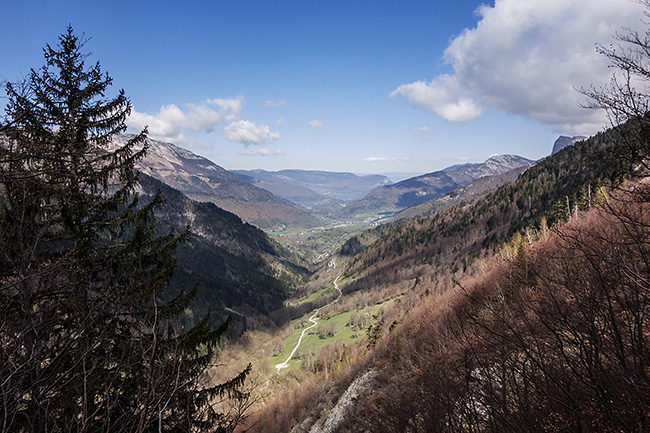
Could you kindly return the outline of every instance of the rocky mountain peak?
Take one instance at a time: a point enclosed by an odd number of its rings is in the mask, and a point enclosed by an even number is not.
[[[585,140],[588,137],[580,136],[575,136],[571,137],[565,136],[560,136],[554,143],[551,155],[555,154],[565,147],[572,145],[579,141]]]
[[[500,175],[518,167],[531,165],[534,161],[515,155],[493,155],[484,162],[475,164],[468,164],[446,171],[450,177],[463,186],[475,180],[485,176],[489,176]]]

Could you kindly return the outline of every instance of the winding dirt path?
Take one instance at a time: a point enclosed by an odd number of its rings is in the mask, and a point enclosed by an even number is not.
[[[335,300],[328,304],[315,310],[308,320],[313,324],[303,330],[298,341],[296,345],[287,359],[282,363],[274,365],[278,372],[282,369],[288,367],[288,363],[292,358],[298,349],[306,333],[311,329],[318,325],[316,318],[320,310],[328,307],[339,301],[339,300],[342,295],[342,293],[338,286],[337,281],[341,274],[339,274],[334,281],[334,286],[337,291],[339,291],[339,296]]]

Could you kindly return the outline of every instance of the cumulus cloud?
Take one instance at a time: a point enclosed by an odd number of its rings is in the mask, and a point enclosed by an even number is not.
[[[450,121],[466,121],[471,120],[481,115],[483,110],[478,104],[460,84],[456,78],[452,76],[444,74],[437,77],[429,83],[421,81],[401,85],[390,94],[391,98],[400,95],[404,96],[410,104],[428,108],[432,110],[438,115],[443,118]]]
[[[208,104],[215,105],[221,108],[221,109],[230,113],[226,120],[233,120],[238,119],[243,109],[243,105],[244,101],[242,96],[232,99],[223,99],[219,98],[213,99],[209,99],[207,102]]]
[[[307,124],[315,129],[319,129],[323,127],[323,122],[319,120],[310,120],[312,121],[308,121]]]
[[[127,126],[134,130],[140,130],[147,125],[150,137],[160,140],[182,142],[187,141],[182,133],[183,130],[212,132],[217,124],[235,120],[240,117],[243,107],[243,97],[231,99],[209,99],[203,104],[186,104],[183,110],[174,104],[164,105],[156,114],[143,113],[133,110],[127,121]]]
[[[254,122],[245,120],[240,120],[230,123],[224,130],[224,135],[229,141],[241,143],[246,145],[255,144],[261,144],[280,139],[280,135],[279,132],[271,132],[269,126],[262,124],[258,125]]]
[[[430,134],[434,132],[429,128],[429,127],[425,125],[426,126],[422,126],[416,129],[416,134],[420,136],[425,136]]]
[[[278,149],[274,149],[260,148],[262,149],[256,149],[247,151],[243,151],[239,153],[247,156],[272,156],[283,155],[284,153],[282,150]]]
[[[580,108],[577,103],[585,99],[575,88],[606,84],[612,71],[607,68],[607,60],[595,52],[594,43],[609,45],[613,40],[613,35],[623,27],[642,29],[642,6],[632,0],[495,0],[494,6],[482,6],[476,11],[479,21],[475,28],[465,30],[452,39],[443,56],[444,62],[452,68],[452,73],[439,75],[428,81],[418,81],[401,85],[391,93],[390,97],[403,96],[409,104],[430,109],[448,121],[466,121],[479,117],[488,106],[544,123],[555,130],[579,133],[591,133],[604,127],[605,119],[603,113]]]

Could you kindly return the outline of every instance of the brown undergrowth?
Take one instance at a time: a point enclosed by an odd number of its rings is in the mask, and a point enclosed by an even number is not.
[[[640,432],[650,430],[650,352],[647,341],[650,336],[650,213],[648,186],[642,183],[617,192],[601,208],[588,211],[541,237],[533,246],[521,238],[512,242],[490,272],[460,281],[456,289],[413,311],[401,329],[401,349],[396,357],[393,346],[386,344],[376,366],[379,370],[372,394],[358,405],[353,416],[349,417],[345,431],[427,432],[433,431],[515,432],[528,431],[619,431]]]

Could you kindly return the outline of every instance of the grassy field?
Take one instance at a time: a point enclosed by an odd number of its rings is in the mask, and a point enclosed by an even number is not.
[[[281,370],[283,372],[301,366],[300,354],[309,353],[316,353],[326,345],[340,343],[347,344],[353,341],[357,338],[365,338],[365,330],[359,329],[354,325],[349,325],[351,316],[356,312],[366,315],[370,318],[378,314],[382,308],[390,308],[397,299],[391,299],[381,303],[377,304],[360,309],[340,313],[325,319],[320,319],[317,315],[318,325],[309,330],[303,339],[299,349],[289,363],[289,368]],[[308,323],[298,329],[295,329],[293,334],[286,338],[283,342],[283,350],[277,355],[269,358],[269,364],[272,368],[277,364],[284,362],[291,353],[296,345],[303,330],[313,324]],[[334,334],[325,338],[320,335],[323,329],[332,329],[333,326],[336,331]],[[325,308],[321,313],[326,316],[327,312]],[[314,313],[310,312],[308,318]],[[312,296],[321,292],[317,291]],[[334,290],[331,286],[329,289]]]
[[[333,286],[328,286],[320,289],[314,292],[310,295],[309,296],[299,300],[297,305],[305,304],[303,303],[309,302],[313,302],[315,301],[322,296],[327,296],[332,293],[336,291],[335,290]]]

